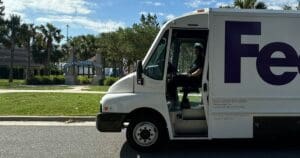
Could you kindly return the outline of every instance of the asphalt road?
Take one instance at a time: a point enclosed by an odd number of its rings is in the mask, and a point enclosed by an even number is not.
[[[117,157],[126,158],[156,158],[154,157],[178,158],[200,157],[207,158],[241,158],[275,158],[300,157],[300,143],[274,142],[267,143],[247,141],[235,141],[193,142],[179,141],[170,143],[159,151],[147,153],[138,153],[128,146],[125,139],[125,130],[121,133],[99,133],[94,127],[88,126],[39,126],[33,125],[21,126],[9,125],[11,126],[0,125],[0,158],[15,158],[19,157],[26,158],[50,158],[54,157],[69,158],[113,158]]]

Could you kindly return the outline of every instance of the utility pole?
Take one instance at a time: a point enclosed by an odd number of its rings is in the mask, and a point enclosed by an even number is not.
[[[68,24],[66,25],[67,29],[67,42],[69,42],[69,35],[68,37],[69,29],[69,25]]]
[[[69,24],[66,25],[67,29],[67,51],[69,55],[68,64],[66,71],[65,80],[67,85],[73,85],[77,83],[77,77],[75,63],[74,47],[72,46],[71,45],[69,37],[69,26],[70,28]]]

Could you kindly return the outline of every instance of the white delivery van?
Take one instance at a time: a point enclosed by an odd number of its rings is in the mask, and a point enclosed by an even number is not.
[[[204,9],[175,19],[170,21],[163,26],[142,62],[138,62],[137,71],[124,77],[110,87],[106,95],[102,98],[100,113],[97,117],[97,129],[102,132],[119,132],[122,128],[127,127],[127,141],[136,149],[148,149],[158,146],[164,139],[177,140],[198,140],[256,138],[263,137],[289,137],[300,136],[300,48],[300,13],[291,11],[249,10],[214,9]],[[180,107],[180,98],[176,104],[170,104],[166,96],[168,90],[167,86],[168,82],[174,75],[168,74],[168,68],[171,64],[177,69],[177,74],[185,71],[193,57],[188,55],[195,43],[202,43],[205,48],[205,59],[203,66],[201,87],[197,87],[200,93],[193,95],[195,101],[200,100],[197,104],[192,106]]]

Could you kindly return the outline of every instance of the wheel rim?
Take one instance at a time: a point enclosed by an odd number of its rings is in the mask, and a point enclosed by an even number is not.
[[[133,131],[133,137],[135,142],[139,145],[145,147],[153,145],[156,142],[158,138],[158,130],[156,126],[153,123],[149,122],[139,122],[135,127]]]

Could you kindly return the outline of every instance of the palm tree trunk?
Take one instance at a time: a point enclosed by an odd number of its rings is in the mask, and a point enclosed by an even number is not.
[[[114,60],[112,61],[113,65],[113,74],[112,75],[113,77],[117,77],[117,62]]]
[[[132,62],[128,60],[127,65],[127,74],[131,73],[131,64]]]
[[[28,57],[27,61],[28,59],[27,64],[26,76],[26,80],[27,80],[31,78],[31,54],[30,43],[31,42],[27,43],[27,57]]]
[[[105,77],[106,73],[105,75],[106,60],[105,57],[102,56],[101,59],[102,63],[101,67],[102,65],[101,69],[102,73],[101,71],[102,75],[102,79],[104,80],[106,76]]]
[[[9,75],[9,83],[12,83],[13,81],[13,69],[14,55],[15,43],[14,38],[11,42],[11,46],[10,59]]]
[[[49,40],[48,42],[47,47],[47,61],[45,71],[45,75],[50,75],[50,58],[52,51],[51,45],[52,41],[51,44]]]
[[[88,64],[88,78],[90,78],[90,66]]]
[[[119,69],[117,77],[123,77],[124,75],[123,66],[124,68],[123,62],[120,62]]]

